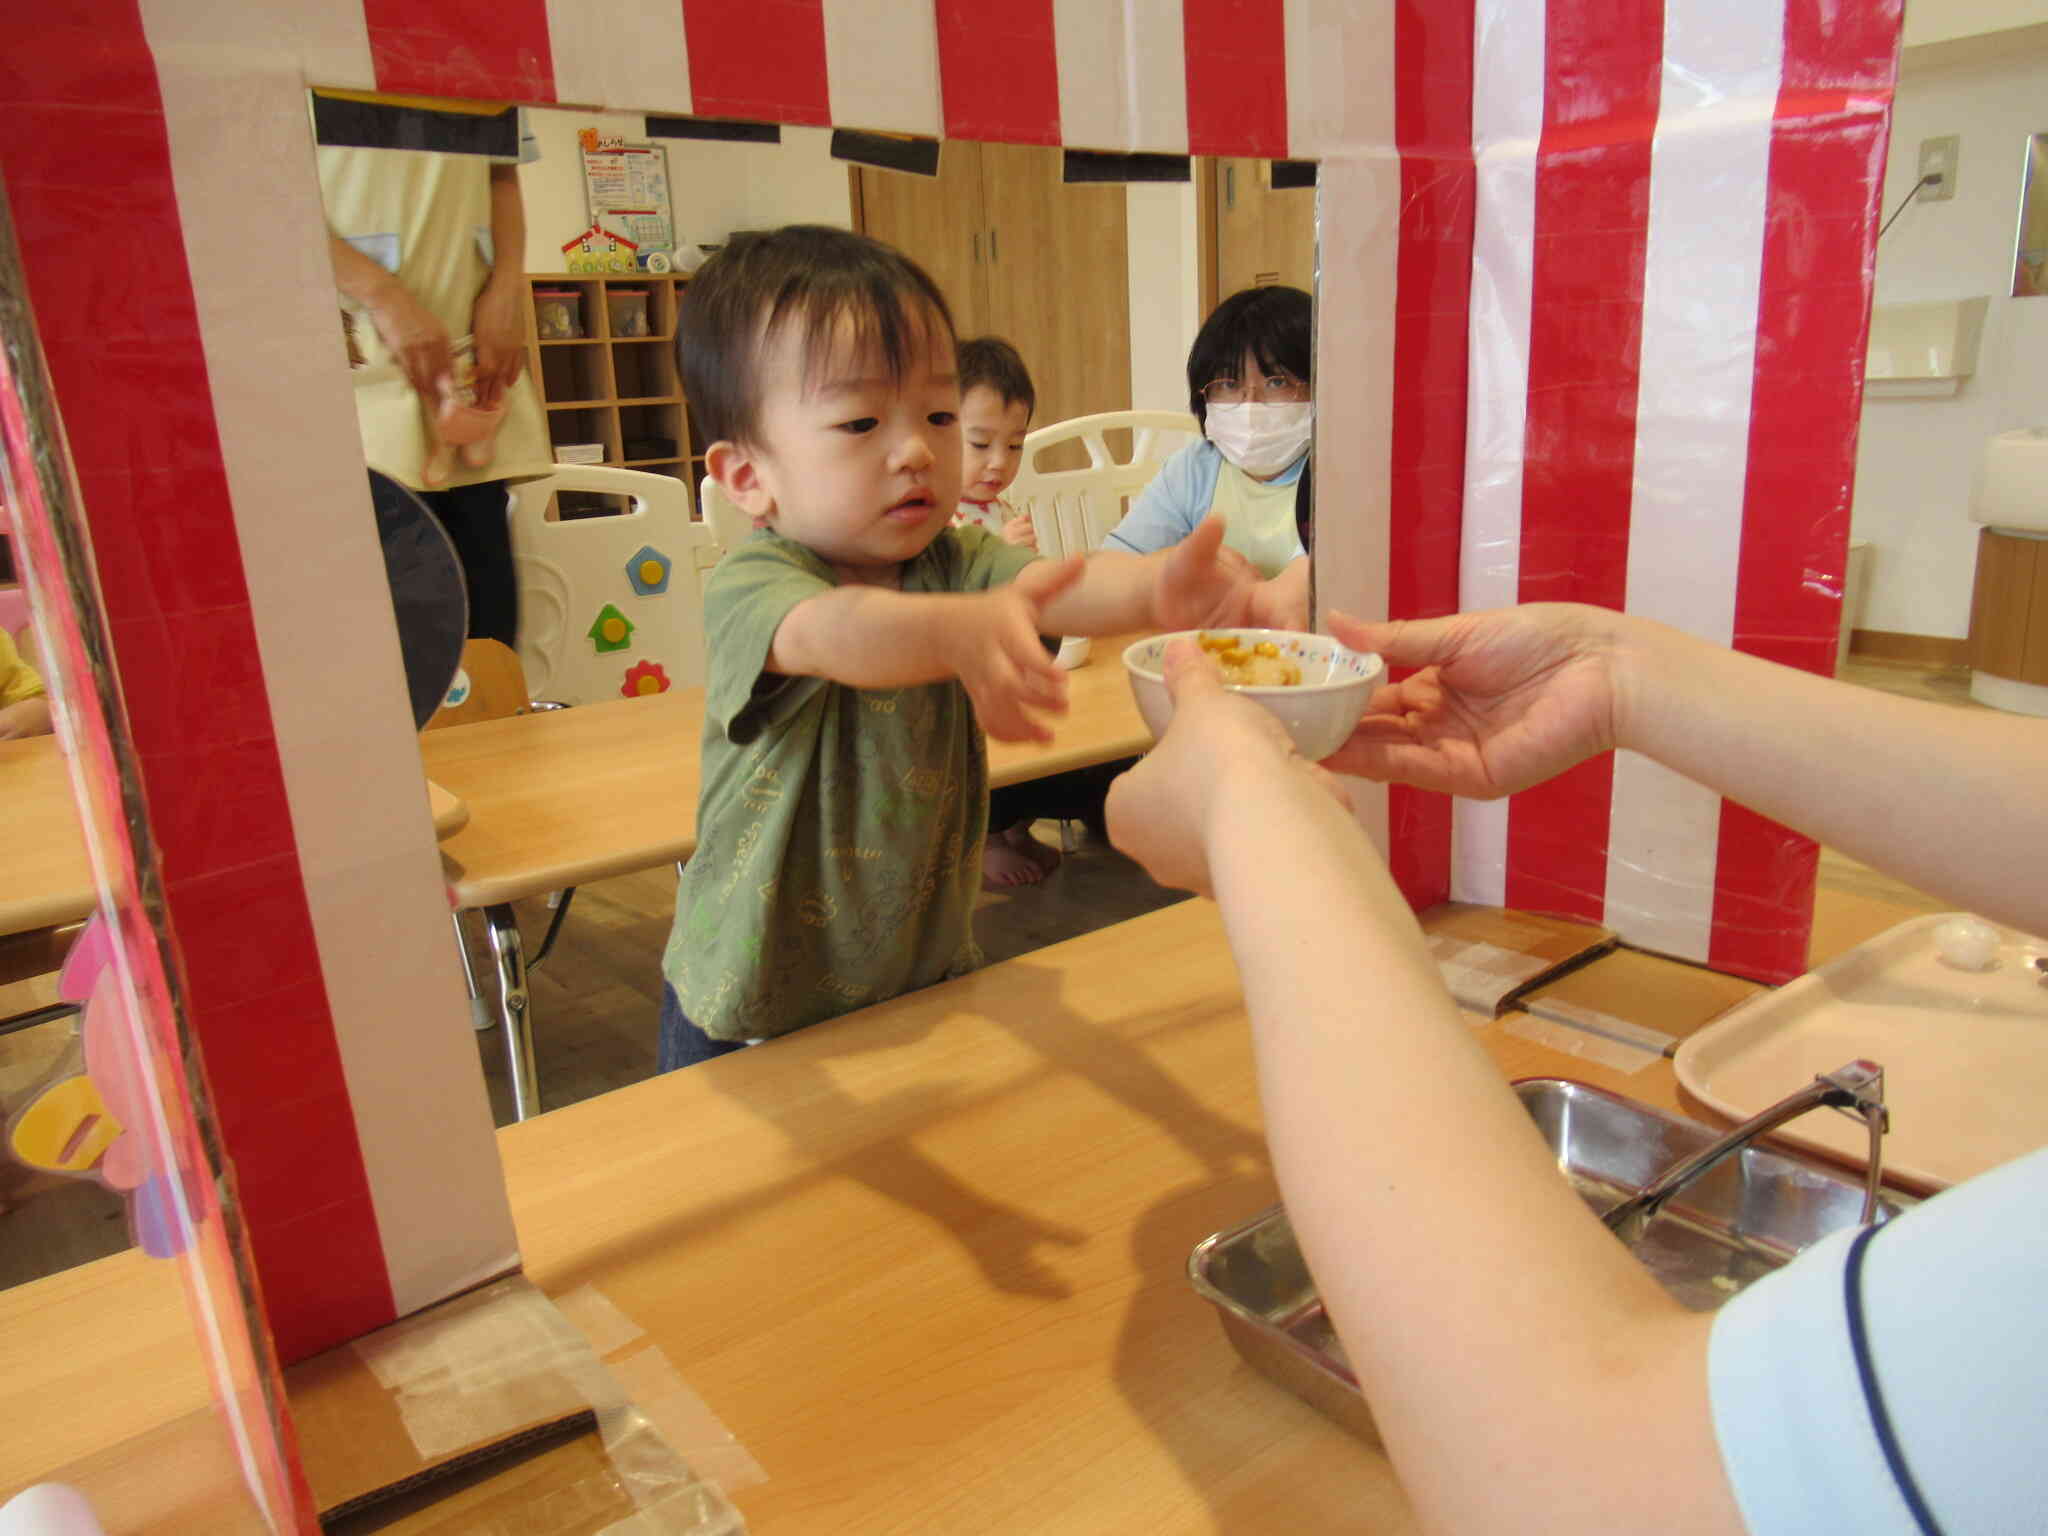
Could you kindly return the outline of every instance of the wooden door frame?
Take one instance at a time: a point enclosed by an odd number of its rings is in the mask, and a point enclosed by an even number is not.
[[[1193,158],[1193,171],[1197,208],[1199,316],[1197,324],[1205,323],[1219,301],[1220,267],[1221,260],[1216,181],[1219,159],[1205,156]]]

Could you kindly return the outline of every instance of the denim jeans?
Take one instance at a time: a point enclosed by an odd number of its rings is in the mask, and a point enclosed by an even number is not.
[[[747,1042],[713,1040],[685,1016],[672,985],[665,982],[659,1016],[657,1071],[663,1073],[696,1064],[745,1048]]]

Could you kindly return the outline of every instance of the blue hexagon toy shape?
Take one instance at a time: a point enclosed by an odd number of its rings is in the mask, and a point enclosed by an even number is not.
[[[673,565],[669,558],[651,546],[643,546],[626,562],[625,573],[635,592],[641,596],[656,595],[666,591]]]

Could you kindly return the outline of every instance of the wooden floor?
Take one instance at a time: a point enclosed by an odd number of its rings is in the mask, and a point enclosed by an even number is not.
[[[671,868],[617,878],[579,889],[554,951],[532,979],[538,1075],[544,1111],[571,1103],[652,1074],[660,984],[659,962],[673,908],[675,874]],[[1002,959],[1133,917],[1184,897],[1154,885],[1133,863],[1077,823],[1065,827],[1070,851],[1044,885],[983,896],[977,930],[990,960]],[[0,1159],[0,1285],[10,1285],[114,1251],[129,1241],[120,1199],[78,1180],[25,1178]],[[1860,685],[1971,709],[1966,669],[1935,669],[1852,659],[1843,677]],[[1819,880],[1821,895],[1876,896],[1921,910],[1946,910],[1943,903],[1824,849]],[[64,1028],[48,1026],[0,1039],[0,1108],[70,1044]],[[479,1032],[476,1041],[499,1124],[509,1119],[501,1031]],[[48,1000],[45,983],[0,989],[0,1016]],[[518,909],[530,954],[547,928],[549,906],[537,899]],[[470,943],[481,975],[489,975],[478,930]],[[1047,842],[1061,838],[1061,826],[1047,821],[1037,831]]]

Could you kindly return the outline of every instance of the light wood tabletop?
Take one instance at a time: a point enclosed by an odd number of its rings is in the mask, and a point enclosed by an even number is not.
[[[76,921],[93,910],[95,887],[64,758],[54,734],[0,742],[0,806],[5,806],[6,832],[0,839],[0,935],[26,932]]]
[[[765,1468],[768,1480],[733,1496],[755,1531],[1276,1532],[1410,1529],[1410,1515],[1386,1459],[1242,1364],[1184,1273],[1193,1244],[1275,1202],[1238,982],[1213,905],[1192,900],[881,1005],[779,1042],[591,1099],[498,1134],[527,1276],[553,1297],[587,1285],[619,1309]],[[0,1495],[68,1464],[131,1504],[172,1450],[206,1446],[205,1395],[171,1269],[127,1252],[0,1295]],[[603,1466],[594,1437],[445,1499],[388,1527],[411,1536],[475,1530],[491,1501],[532,1501]],[[1473,1017],[1474,1031],[1505,1077],[1570,1076],[1667,1109],[1679,1104],[1670,1062],[1616,1072]],[[232,1529],[191,1521],[196,1491],[158,1519],[113,1528],[168,1532]],[[1898,914],[1873,908],[1836,932],[1844,945],[1883,930]]]
[[[694,849],[705,689],[678,687],[659,694],[431,730],[420,738],[428,778],[458,796],[470,810],[467,828],[443,841],[444,862],[457,905],[467,908],[486,907],[686,859]],[[990,785],[997,787],[1139,754],[1152,740],[1138,713],[1119,657],[1127,636],[1097,640],[1088,663],[1070,673],[1068,714],[1056,720],[1051,744],[989,743]]]
[[[0,936],[52,927],[82,919],[93,910],[96,888],[63,751],[55,734],[0,742],[0,807],[5,807],[5,835],[0,837]],[[430,781],[427,787],[431,817],[438,837],[449,836],[466,824],[470,812],[457,796]]]

